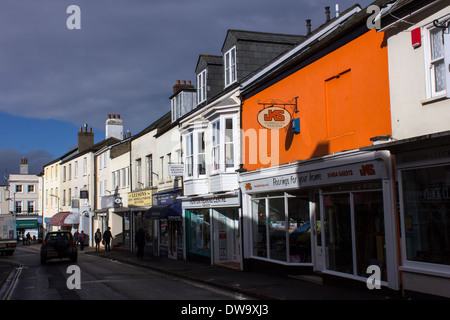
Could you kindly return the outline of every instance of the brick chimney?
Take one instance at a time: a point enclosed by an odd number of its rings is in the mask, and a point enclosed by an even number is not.
[[[88,132],[88,125],[84,123],[84,127],[80,127],[80,131],[78,133],[78,152],[82,152],[87,150],[94,145],[94,134],[91,127]]]
[[[22,158],[20,164],[20,174],[26,174],[24,175],[28,174],[28,162],[27,158]]]
[[[175,94],[179,92],[184,89],[193,89],[195,88],[194,85],[191,84],[191,81],[187,81],[187,83],[184,79],[180,84],[180,80],[177,80],[175,85],[173,87],[173,93]]]

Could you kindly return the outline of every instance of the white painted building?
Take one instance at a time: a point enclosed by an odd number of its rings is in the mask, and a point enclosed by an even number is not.
[[[39,199],[40,192],[39,185],[39,178],[37,175],[29,174],[28,169],[28,160],[24,157],[21,161],[19,174],[10,174],[8,179],[9,185],[9,198],[6,199],[9,201],[9,211],[14,213],[16,216],[16,222],[18,237],[22,237],[30,229],[38,230],[38,217],[42,215]]]
[[[392,141],[375,145],[373,149],[389,150],[394,156],[398,186],[399,216],[399,236],[401,263],[399,268],[404,292],[450,297],[450,200],[448,189],[450,182],[450,69],[450,6],[448,1],[424,1],[420,2],[400,1],[387,6],[382,13],[380,32],[384,32],[388,49],[392,126]]]

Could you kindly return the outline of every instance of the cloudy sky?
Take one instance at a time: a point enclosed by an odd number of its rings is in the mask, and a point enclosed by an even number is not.
[[[183,0],[0,0],[0,157],[0,185],[4,174],[18,173],[20,158],[28,157],[31,173],[39,173],[44,165],[76,146],[79,127],[86,123],[93,128],[96,143],[104,139],[104,125],[109,113],[121,114],[125,127],[134,135],[170,110],[169,98],[176,80],[190,80],[195,83],[195,68],[199,54],[219,54],[228,29],[294,34],[306,34],[306,19],[312,19],[313,30],[325,22],[325,6],[330,6],[332,16],[337,3],[342,11],[357,3],[365,9],[372,0]],[[69,5],[76,5],[81,9],[80,29],[68,29],[66,23],[72,14],[66,12]]]

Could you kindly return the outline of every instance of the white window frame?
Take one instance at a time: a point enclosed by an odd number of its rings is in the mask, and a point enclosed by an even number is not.
[[[201,130],[195,130],[186,134],[184,137],[183,141],[186,152],[184,156],[185,170],[185,178],[189,179],[190,178],[196,178],[205,177],[207,169],[206,168],[206,133],[203,129]],[[200,160],[200,155],[203,155],[205,158],[205,164],[204,173],[200,173],[199,168]],[[200,153],[199,150],[200,150],[199,139],[200,135],[203,135],[204,152]],[[191,159],[192,170],[192,174],[189,174],[189,159]],[[187,147],[190,142],[192,145],[192,149]]]
[[[207,69],[206,69],[202,71],[197,75],[197,103],[199,104],[207,100],[206,80],[207,78]]]
[[[36,188],[35,185],[31,184],[27,186],[27,193],[35,193],[36,191],[35,192]],[[30,186],[32,190],[30,192]]]
[[[210,140],[211,142],[211,173],[228,172],[234,172],[237,168],[237,135],[236,128],[237,120],[235,115],[223,115],[218,118],[212,121],[211,122]],[[227,167],[226,160],[226,144],[232,144],[233,154],[233,167]],[[226,121],[231,119],[232,123],[232,142],[226,142]],[[217,144],[215,142],[215,124],[219,124],[219,129],[218,134],[219,140]],[[215,152],[219,152],[218,165],[217,167],[214,158]]]
[[[445,64],[445,44],[443,44],[443,55],[437,59],[432,59],[431,44],[432,39],[431,34],[432,31],[439,29],[441,34],[444,32],[443,29],[436,27],[431,23],[423,27],[424,39],[425,46],[424,50],[425,60],[425,68],[427,91],[427,98],[437,98],[442,97],[446,95],[446,91],[445,87],[449,88],[449,84],[444,84],[444,89],[436,92],[435,77],[435,70],[434,66],[436,62],[441,61]],[[439,20],[446,20],[450,18],[450,14],[449,16],[445,17]],[[444,72],[444,82],[446,81]],[[450,47],[448,44],[447,47]]]
[[[86,176],[87,174],[87,159],[85,156],[83,159],[83,176]]]
[[[33,200],[28,200],[27,203],[27,213],[30,214],[32,213],[36,213],[36,202]],[[33,210],[31,211],[29,211],[30,205],[31,203]]]
[[[234,46],[224,54],[224,79],[225,87],[227,87],[237,81],[237,77],[236,50],[236,46]]]
[[[185,175],[188,179],[189,178],[194,176],[194,137],[193,132],[189,132],[185,137],[184,141],[186,153],[185,156],[185,161],[184,161],[186,165]]]

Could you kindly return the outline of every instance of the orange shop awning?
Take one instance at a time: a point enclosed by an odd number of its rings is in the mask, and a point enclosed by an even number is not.
[[[58,226],[71,226],[71,224],[67,224],[65,223],[65,219],[72,213],[70,212],[58,212],[52,217],[49,223],[49,225]]]

